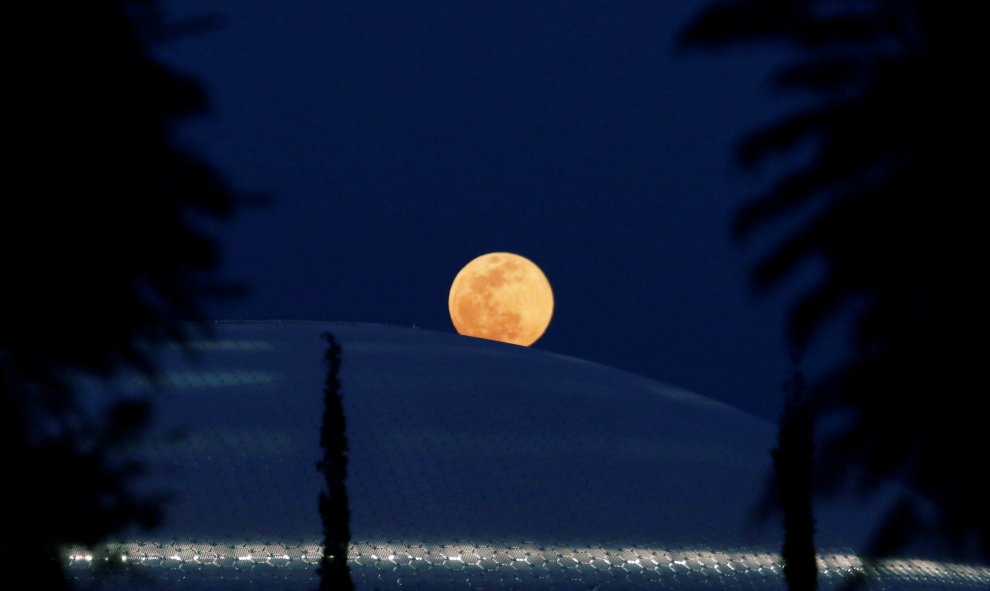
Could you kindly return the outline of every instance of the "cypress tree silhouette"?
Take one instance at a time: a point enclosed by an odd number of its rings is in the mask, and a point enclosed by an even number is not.
[[[773,287],[811,260],[823,263],[822,279],[794,303],[790,316],[790,341],[804,348],[821,327],[837,320],[852,330],[848,357],[813,386],[811,408],[816,421],[832,417],[845,423],[822,443],[822,491],[835,492],[855,481],[866,492],[892,477],[910,490],[887,516],[867,554],[886,555],[913,540],[941,540],[942,549],[959,556],[990,558],[990,488],[974,458],[987,456],[986,422],[972,384],[982,383],[980,349],[969,344],[968,334],[982,334],[987,324],[987,288],[979,273],[986,249],[984,223],[974,192],[985,184],[977,152],[966,139],[983,116],[988,94],[975,75],[980,69],[979,20],[968,6],[925,0],[727,0],[712,5],[682,32],[683,45],[715,47],[744,42],[785,42],[801,56],[778,71],[776,81],[781,87],[811,94],[819,100],[744,139],[739,150],[743,165],[754,165],[777,153],[810,148],[813,157],[780,177],[771,189],[741,208],[733,229],[740,239],[772,223],[798,226],[755,267],[754,281],[762,289]]]
[[[775,467],[777,500],[783,514],[784,538],[781,553],[784,563],[784,576],[790,591],[814,591],[817,587],[817,558],[814,543],[814,521],[812,505],[812,490],[814,467],[813,423],[807,402],[804,376],[800,369],[800,354],[794,353],[791,358],[792,365],[789,377],[783,384],[784,403],[779,425],[778,446],[771,453]]]
[[[198,222],[228,217],[239,199],[210,167],[175,143],[172,130],[179,121],[206,109],[201,85],[152,58],[149,47],[169,32],[152,0],[111,0],[98,2],[16,3],[8,8],[8,22],[16,23],[23,41],[4,81],[10,116],[5,151],[8,191],[0,206],[0,248],[5,276],[0,298],[4,319],[0,340],[0,401],[5,480],[0,553],[18,558],[38,589],[69,588],[62,569],[66,545],[91,545],[127,525],[153,526],[160,510],[156,498],[135,495],[130,484],[140,467],[119,454],[140,433],[150,414],[148,400],[118,399],[96,417],[76,398],[74,375],[109,376],[124,368],[152,372],[152,348],[167,341],[182,341],[202,315],[200,305],[205,298],[234,296],[237,288],[214,279],[219,256],[210,236],[197,228]]]
[[[319,494],[319,510],[324,530],[324,544],[319,570],[321,591],[352,591],[354,587],[347,564],[348,548],[351,536],[349,526],[349,508],[345,485],[347,473],[347,452],[346,425],[340,390],[339,373],[341,365],[341,348],[331,333],[327,332],[324,336],[328,344],[325,359],[329,367],[324,389],[324,411],[320,436],[321,446],[324,451],[323,459],[317,463],[317,469],[324,474],[327,489]]]

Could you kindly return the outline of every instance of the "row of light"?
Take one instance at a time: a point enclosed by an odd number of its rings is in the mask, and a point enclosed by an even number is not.
[[[632,569],[639,572],[644,571],[705,574],[704,570],[719,575],[757,573],[780,575],[782,565],[779,555],[763,552],[718,551],[704,548],[671,550],[655,548],[601,548],[574,546],[549,546],[524,543],[508,545],[440,544],[388,543],[353,543],[349,548],[349,563],[374,570],[375,565],[388,561],[393,567],[405,563],[425,563],[437,568],[450,568],[448,561],[485,570],[484,561],[496,568],[504,566],[535,567],[545,563],[550,568]],[[282,545],[250,544],[131,544],[109,546],[96,558],[89,552],[71,552],[68,557],[72,565],[85,565],[95,561],[117,559],[149,565],[194,563],[216,565],[218,560],[229,560],[232,567],[238,563],[309,566],[319,563],[322,548],[315,544]],[[844,579],[871,573],[881,577],[924,579],[990,589],[990,567],[948,563],[919,559],[887,559],[869,567],[856,554],[840,553],[819,554],[818,565],[822,577]],[[283,552],[271,552],[273,545]],[[148,554],[149,546],[156,551]]]

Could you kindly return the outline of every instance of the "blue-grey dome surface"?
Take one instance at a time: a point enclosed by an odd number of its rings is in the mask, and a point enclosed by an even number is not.
[[[352,535],[348,564],[358,589],[784,589],[778,550],[782,536],[776,520],[756,517],[771,468],[769,451],[775,444],[775,426],[709,399],[629,373],[540,350],[422,330],[386,326],[305,322],[216,323],[212,338],[163,352],[157,377],[121,377],[114,389],[129,395],[153,390],[156,425],[140,453],[150,472],[141,486],[169,495],[165,522],[153,532],[130,532],[103,550],[126,557],[124,569],[101,568],[102,553],[73,550],[70,572],[102,588],[192,589],[315,589],[323,531],[316,501],[325,483],[315,464],[323,457],[319,442],[326,373],[324,331],[332,332],[343,347],[341,382],[350,452],[347,483]],[[860,504],[817,509],[821,586],[837,588],[861,573],[874,589],[984,589],[990,586],[990,569],[914,556],[865,568],[852,551],[868,538],[879,507]]]

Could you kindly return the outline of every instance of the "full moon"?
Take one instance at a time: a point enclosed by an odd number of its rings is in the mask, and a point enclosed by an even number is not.
[[[548,280],[539,267],[527,258],[508,252],[494,252],[477,257],[461,269],[451,285],[448,303],[450,315],[455,328],[459,334],[526,346],[531,345],[543,335],[551,320],[554,304],[552,291]]]

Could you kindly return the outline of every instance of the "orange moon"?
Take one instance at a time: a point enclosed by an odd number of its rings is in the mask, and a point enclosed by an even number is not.
[[[526,346],[533,344],[543,335],[551,320],[554,305],[553,294],[548,280],[538,266],[528,259],[514,253],[496,252],[479,256],[464,266],[456,276],[450,288],[448,303],[450,315],[455,328],[459,334]]]

